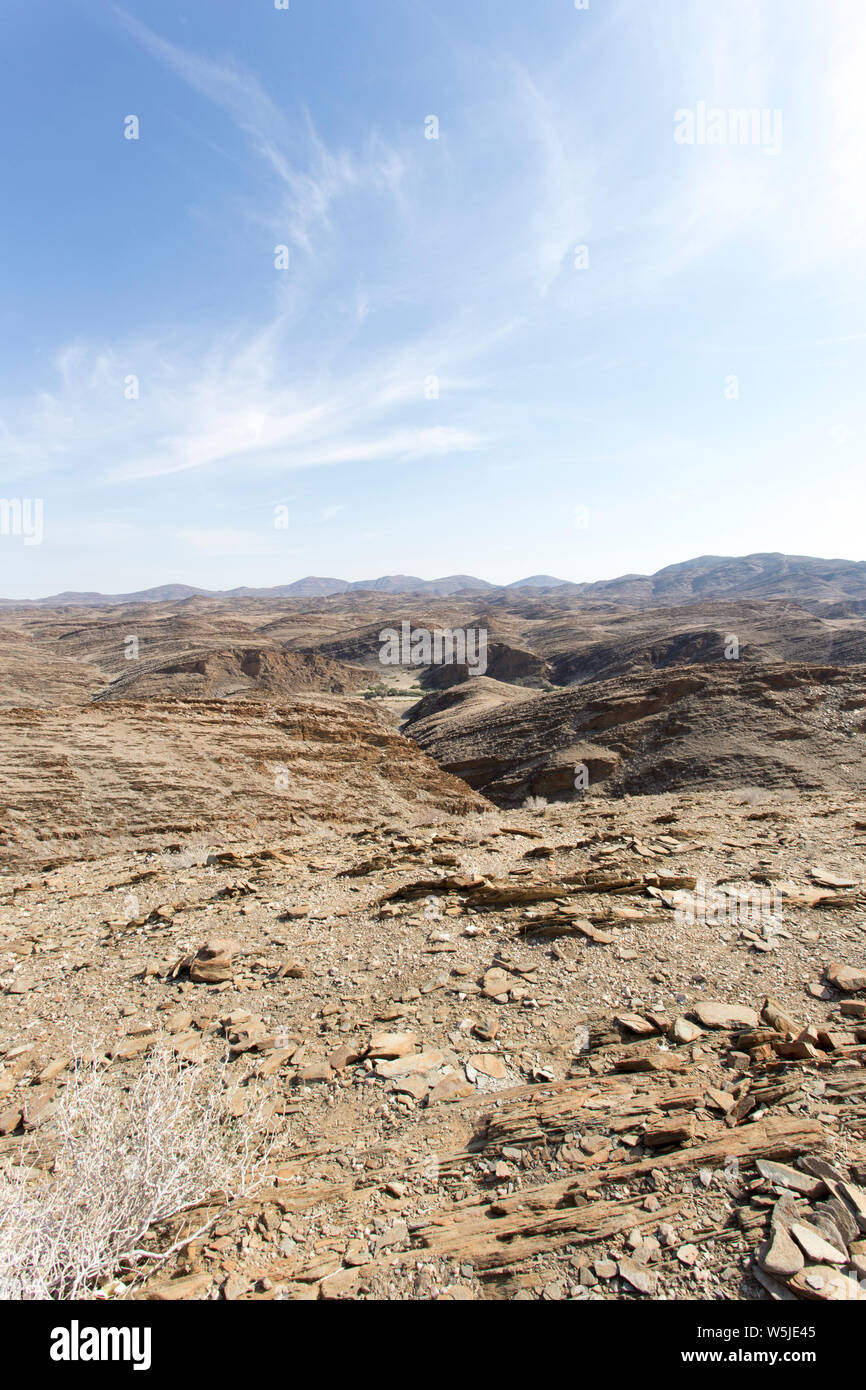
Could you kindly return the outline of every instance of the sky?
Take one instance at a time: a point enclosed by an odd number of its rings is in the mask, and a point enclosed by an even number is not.
[[[774,551],[866,560],[866,319],[863,314],[866,273],[866,5],[856,0],[452,0],[288,0],[70,0],[5,0],[0,68],[0,278],[0,596],[24,599],[73,589],[121,593],[174,581],[209,588],[280,585],[311,573],[357,580],[388,573],[477,575],[497,583],[541,572],[576,582],[651,571],[696,555]]]

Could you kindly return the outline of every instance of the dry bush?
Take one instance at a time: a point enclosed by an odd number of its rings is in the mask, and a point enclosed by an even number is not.
[[[212,848],[211,842],[200,836],[195,836],[186,841],[180,850],[162,852],[162,862],[170,869],[203,867]]]
[[[258,1116],[231,1117],[220,1066],[184,1066],[169,1051],[155,1051],[126,1092],[120,1089],[103,1070],[77,1065],[42,1136],[51,1140],[54,1160],[51,1174],[23,1164],[0,1171],[0,1299],[84,1298],[125,1259],[143,1255],[138,1246],[149,1227],[220,1190],[227,1201],[249,1191],[260,1182],[266,1162]]]

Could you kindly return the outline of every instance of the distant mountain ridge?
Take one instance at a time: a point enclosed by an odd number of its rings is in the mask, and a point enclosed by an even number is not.
[[[198,597],[208,599],[243,598],[321,598],[342,593],[362,591],[385,593],[421,593],[436,597],[446,597],[456,594],[491,591],[500,588],[566,586],[566,581],[543,577],[524,579],[513,585],[496,586],[488,581],[470,575],[458,575],[429,580],[407,575],[387,575],[371,580],[350,582],[341,579],[311,576],[283,585],[260,588],[243,586],[228,590],[208,590],[184,584],[170,584],[123,594],[105,594],[94,591],[68,591],[34,600],[16,600],[0,599],[1,607],[114,606],[142,602],[177,602]]]
[[[1,608],[80,606],[95,607],[142,603],[177,602],[189,599],[262,598],[320,598],[356,591],[448,597],[460,594],[505,592],[511,590],[556,591],[567,596],[640,605],[659,603],[669,604],[716,598],[788,599],[800,602],[866,602],[866,561],[793,556],[780,553],[758,553],[742,557],[701,556],[668,566],[650,576],[630,574],[607,580],[575,584],[549,575],[535,575],[501,586],[471,575],[455,575],[429,580],[409,575],[386,575],[375,579],[351,582],[336,578],[309,576],[286,584],[265,588],[241,587],[217,592],[182,584],[169,584],[125,594],[69,591],[35,600],[0,600]]]

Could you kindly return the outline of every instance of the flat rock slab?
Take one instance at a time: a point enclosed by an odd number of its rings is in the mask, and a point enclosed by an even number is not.
[[[427,1104],[431,1105],[439,1103],[452,1103],[475,1095],[475,1087],[457,1074],[444,1077],[434,1085],[427,1097]]]
[[[624,1013],[615,1016],[614,1023],[629,1033],[640,1036],[652,1036],[660,1030],[652,1023],[637,1013]]]
[[[466,1065],[481,1075],[492,1079],[501,1080],[506,1079],[507,1075],[506,1065],[501,1057],[496,1054],[474,1054],[468,1060]]]
[[[400,1058],[414,1053],[416,1049],[417,1038],[415,1034],[410,1032],[400,1032],[386,1033],[376,1033],[370,1040],[368,1051],[369,1055],[374,1058],[391,1059]]]
[[[494,967],[485,973],[482,985],[482,991],[485,997],[496,998],[507,993],[511,983],[508,972],[498,967]]]
[[[647,1269],[640,1267],[630,1259],[624,1258],[618,1261],[618,1273],[630,1286],[638,1292],[651,1295],[655,1293],[657,1288],[657,1276]]]
[[[807,1265],[790,1280],[788,1287],[804,1298],[823,1301],[866,1301],[866,1292],[857,1281],[843,1274],[838,1270],[826,1265]]]
[[[385,1079],[392,1079],[413,1074],[425,1074],[441,1066],[444,1060],[443,1054],[438,1051],[430,1051],[379,1062],[375,1069],[375,1074]]]
[[[12,1107],[0,1112],[0,1136],[10,1135],[20,1126],[22,1119],[22,1110],[20,1106],[14,1105]]]
[[[861,1231],[866,1232],[866,1189],[846,1181],[839,1183],[839,1191],[841,1195],[853,1210],[854,1216],[858,1223]]]
[[[173,1301],[200,1298],[212,1284],[212,1276],[205,1274],[192,1274],[178,1278],[162,1281],[145,1287],[141,1296],[146,1300],[159,1301]]]
[[[333,1070],[326,1061],[318,1061],[302,1067],[298,1070],[296,1079],[301,1083],[328,1082],[333,1079]]]
[[[847,1256],[828,1241],[817,1228],[807,1223],[797,1222],[791,1224],[790,1233],[800,1246],[809,1260],[815,1263],[825,1263],[842,1265],[847,1262]]]
[[[422,1100],[426,1095],[430,1087],[430,1080],[427,1076],[415,1075],[410,1075],[396,1080],[392,1089],[393,1093],[407,1095],[418,1101]]]
[[[804,1267],[806,1262],[803,1252],[782,1226],[776,1226],[770,1242],[764,1254],[760,1258],[761,1267],[769,1274],[781,1280],[789,1280]]]
[[[810,870],[810,875],[814,882],[826,887],[842,889],[856,887],[858,883],[857,879],[845,876],[833,871],[815,867]]]
[[[686,1018],[678,1017],[674,1022],[671,1029],[671,1036],[673,1041],[679,1044],[688,1044],[696,1041],[703,1036],[703,1030]]]
[[[616,1072],[631,1073],[673,1071],[686,1071],[686,1061],[675,1052],[658,1050],[643,1054],[618,1058],[614,1064]]]
[[[835,962],[829,965],[824,973],[827,981],[842,992],[851,993],[866,990],[866,971],[855,969],[842,963]]]
[[[694,1005],[693,1011],[699,1022],[707,1028],[716,1029],[730,1029],[742,1027],[757,1027],[759,1023],[759,1014],[749,1007],[711,1001],[700,1001]]]
[[[809,1198],[815,1198],[824,1194],[825,1184],[821,1178],[805,1173],[786,1165],[763,1159],[757,1159],[756,1166],[758,1172],[769,1182],[800,1194]]]

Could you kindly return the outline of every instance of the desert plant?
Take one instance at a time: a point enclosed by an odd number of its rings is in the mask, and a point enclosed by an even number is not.
[[[145,1256],[138,1246],[149,1228],[219,1190],[224,1204],[258,1184],[265,1165],[257,1116],[232,1117],[219,1066],[184,1066],[167,1049],[154,1052],[125,1093],[101,1068],[77,1064],[50,1120],[41,1134],[52,1143],[52,1172],[23,1163],[0,1171],[0,1299],[84,1298],[124,1262]]]
[[[203,866],[211,849],[210,843],[202,837],[193,837],[180,850],[163,851],[163,861],[173,868],[190,868]]]

